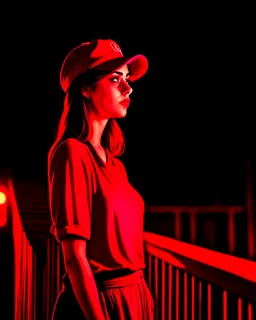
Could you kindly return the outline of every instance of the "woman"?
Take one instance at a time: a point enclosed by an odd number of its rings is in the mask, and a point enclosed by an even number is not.
[[[60,82],[65,95],[63,112],[60,119],[56,138],[48,153],[48,173],[50,206],[52,221],[51,232],[61,244],[66,272],[63,278],[64,286],[57,298],[51,319],[120,319],[131,320],[153,319],[153,299],[144,279],[143,272],[145,267],[143,241],[144,202],[140,195],[129,183],[125,169],[119,157],[124,150],[124,138],[115,118],[122,118],[126,116],[132,90],[130,83],[138,79],[146,73],[148,66],[147,58],[142,55],[124,57],[118,44],[110,39],[101,39],[84,43],[73,49],[64,60],[60,73]]]

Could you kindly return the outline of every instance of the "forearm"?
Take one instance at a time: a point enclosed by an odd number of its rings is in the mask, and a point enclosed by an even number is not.
[[[88,262],[86,258],[84,259],[74,259],[76,258],[68,260],[65,264],[71,283],[75,296],[87,320],[103,320],[105,319],[100,302],[98,291],[91,269]]]

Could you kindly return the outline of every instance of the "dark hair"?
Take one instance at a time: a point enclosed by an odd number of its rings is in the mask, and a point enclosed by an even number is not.
[[[82,86],[93,86],[107,74],[93,70],[77,77],[72,83],[66,93],[64,99],[64,107],[58,123],[55,139],[48,153],[48,164],[55,150],[61,142],[69,138],[75,138],[83,143],[87,141],[91,134],[92,130],[87,107],[87,99],[82,95],[81,90]],[[122,131],[115,119],[109,119],[103,133],[101,142],[103,147],[109,150],[109,152],[115,156],[120,156],[123,152],[125,148],[125,143]]]

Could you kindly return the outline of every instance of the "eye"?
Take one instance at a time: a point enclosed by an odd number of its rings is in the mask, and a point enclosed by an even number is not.
[[[131,82],[129,78],[128,77],[125,81],[122,77],[118,76],[114,76],[111,78],[109,79],[113,82],[120,83],[123,81],[127,83],[127,84],[131,84],[129,83]]]
[[[118,84],[121,80],[120,77],[116,76],[112,77],[110,80],[113,82],[117,82]]]

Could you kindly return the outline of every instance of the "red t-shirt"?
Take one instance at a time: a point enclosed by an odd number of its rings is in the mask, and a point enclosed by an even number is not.
[[[113,157],[107,150],[107,162],[103,161],[89,142],[82,143],[75,139],[70,138],[60,144],[54,153],[49,168],[49,192],[51,216],[53,223],[50,230],[60,243],[66,235],[77,235],[87,240],[87,256],[94,274],[106,271],[121,269],[139,270],[145,267],[144,260],[143,230],[144,224],[144,202],[142,198],[129,182],[125,168],[120,159]]]

